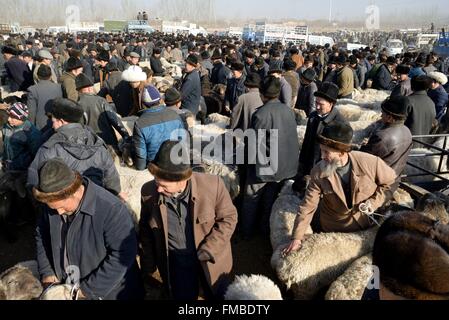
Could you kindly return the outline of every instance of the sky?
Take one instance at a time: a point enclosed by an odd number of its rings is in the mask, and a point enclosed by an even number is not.
[[[245,18],[254,17],[269,17],[273,19],[289,18],[315,20],[329,18],[329,5],[332,0],[215,0],[216,5],[217,17],[235,17]],[[334,19],[346,19],[353,20],[365,16],[365,8],[371,4],[376,4],[380,9],[380,14],[393,15],[401,16],[405,12],[421,14],[429,14],[433,16],[443,13],[447,15],[449,4],[449,0],[379,0],[375,1],[369,0],[333,0],[333,11],[332,15]]]

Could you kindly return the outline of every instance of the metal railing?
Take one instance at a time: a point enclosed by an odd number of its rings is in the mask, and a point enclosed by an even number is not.
[[[426,148],[430,150],[435,150],[435,152],[429,153],[415,154],[411,154],[408,158],[430,157],[434,157],[439,156],[440,158],[437,172],[433,172],[425,168],[422,168],[408,161],[407,165],[416,169],[423,172],[423,174],[402,175],[402,178],[424,177],[431,176],[440,180],[446,183],[449,183],[449,179],[443,176],[449,174],[449,171],[442,171],[444,161],[448,161],[445,157],[449,156],[449,150],[447,150],[449,139],[449,134],[436,134],[434,135],[425,135],[413,136],[413,141],[414,145],[419,144]],[[429,140],[432,139],[439,140],[437,139],[444,138],[443,144],[442,148],[438,147],[427,142],[421,141],[421,139]],[[434,180],[429,180],[430,183]]]

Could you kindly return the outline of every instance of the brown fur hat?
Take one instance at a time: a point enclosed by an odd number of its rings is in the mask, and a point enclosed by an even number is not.
[[[391,217],[380,228],[375,241],[373,252],[373,264],[379,267],[382,284],[394,294],[408,299],[429,300],[449,299],[449,226],[445,225],[418,212],[399,213]]]

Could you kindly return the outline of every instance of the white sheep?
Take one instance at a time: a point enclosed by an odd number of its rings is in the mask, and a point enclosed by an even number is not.
[[[48,288],[43,292],[40,298],[40,300],[53,300],[60,301],[69,300],[73,300],[72,295],[72,286],[67,284],[62,284],[60,285],[55,285]]]
[[[240,276],[237,276],[234,282],[229,286],[225,295],[225,300],[238,301],[246,300],[250,301],[255,300],[282,300],[282,296],[279,288],[274,282],[267,278],[263,276],[259,275],[253,275],[249,276],[244,275]]]
[[[303,145],[307,128],[307,126],[303,125],[301,126],[297,126],[298,142],[299,142],[300,150],[301,150]]]
[[[353,96],[353,100],[357,102],[361,106],[368,109],[376,110],[380,111],[382,102],[386,100],[391,94],[391,91],[386,91],[370,89],[364,90],[355,90]]]
[[[353,139],[353,144],[358,145],[360,145],[368,141],[371,136],[377,129],[381,124],[380,122],[366,121],[354,121],[356,122],[351,122],[349,123],[352,128],[354,132]]]
[[[372,263],[372,255],[367,255],[353,262],[349,267],[337,280],[333,282],[326,294],[325,299],[328,300],[361,300],[366,289],[375,274]]]
[[[210,114],[206,119],[205,125],[213,124],[225,130],[229,125],[230,127],[231,119],[228,117],[220,114],[214,113],[215,114]]]
[[[367,110],[356,105],[348,104],[340,104],[336,107],[339,112],[348,122],[359,121],[368,121],[375,122],[381,119],[381,111]]]
[[[292,253],[286,257],[282,257],[282,250],[284,246],[278,247],[275,251],[272,258],[272,263],[280,280],[285,284],[287,288],[292,290],[296,299],[301,300],[306,300],[313,299],[318,293],[322,289],[328,286],[344,273],[347,268],[357,259],[371,252],[373,245],[375,236],[377,232],[377,228],[373,228],[366,231],[355,233],[329,233],[313,234],[303,241],[302,248],[298,251]]]

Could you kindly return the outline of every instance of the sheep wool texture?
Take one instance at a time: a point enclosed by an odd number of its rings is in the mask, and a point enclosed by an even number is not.
[[[259,275],[253,275],[249,276],[244,275],[240,276],[237,276],[234,282],[229,286],[225,295],[225,300],[236,301],[270,300],[282,300],[282,296],[279,287],[271,280],[263,276]]]

